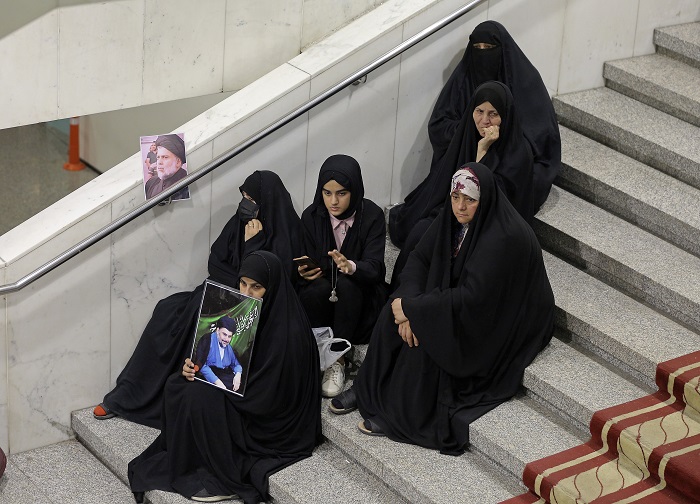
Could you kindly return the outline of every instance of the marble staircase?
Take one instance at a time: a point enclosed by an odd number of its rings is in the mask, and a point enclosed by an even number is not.
[[[578,445],[589,438],[588,426],[594,412],[653,393],[656,366],[663,361],[700,349],[700,97],[697,90],[700,62],[700,23],[656,30],[657,55],[605,64],[608,87],[555,97],[554,101],[561,125],[564,168],[543,209],[538,213],[535,227],[545,251],[545,261],[557,304],[556,337],[526,371],[521,394],[472,423],[470,451],[459,457],[442,456],[433,451],[362,435],[356,427],[360,415],[332,416],[323,406],[323,431],[328,441],[309,458],[274,475],[269,482],[274,500],[285,503],[335,502],[340,503],[497,503],[523,492],[522,475],[526,463]],[[74,412],[71,424],[79,440],[97,457],[95,473],[108,477],[115,496],[103,500],[128,502],[125,465],[155,437],[156,431],[118,419],[97,422],[89,409]],[[146,497],[153,503],[185,503],[185,498],[162,492],[148,492]],[[4,502],[8,483],[17,482],[14,471],[20,471],[19,455],[10,458],[10,479],[4,478],[0,502]],[[73,441],[47,449],[80,448]],[[91,457],[83,448],[80,457],[66,454],[77,462]],[[354,356],[359,365],[364,354],[361,348]],[[389,249],[386,256],[394,258],[397,250]],[[659,77],[658,66],[668,72]]]

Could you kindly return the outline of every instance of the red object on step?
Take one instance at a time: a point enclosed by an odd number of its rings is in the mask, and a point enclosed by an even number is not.
[[[72,117],[70,120],[69,143],[69,151],[68,149],[69,158],[68,162],[63,165],[63,169],[70,171],[79,171],[85,169],[85,164],[80,161],[79,136],[79,117]]]
[[[0,447],[0,478],[3,475],[6,467],[7,459],[2,449]]]

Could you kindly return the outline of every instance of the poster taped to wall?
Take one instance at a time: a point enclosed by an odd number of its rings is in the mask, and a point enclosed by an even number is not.
[[[142,164],[144,192],[146,200],[151,199],[178,182],[188,175],[185,150],[184,133],[153,135],[140,137],[140,148]],[[171,201],[185,200],[190,199],[189,187],[184,187],[170,197]]]

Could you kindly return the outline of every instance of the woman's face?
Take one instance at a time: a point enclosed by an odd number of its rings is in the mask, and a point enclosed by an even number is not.
[[[240,292],[246,295],[262,299],[267,289],[258,282],[248,277],[241,277],[239,281],[239,288]]]
[[[457,191],[453,191],[451,194],[451,201],[453,214],[459,223],[463,225],[471,222],[473,219],[479,205],[479,201]]]
[[[351,196],[351,192],[334,180],[331,180],[322,187],[322,194],[324,203],[330,214],[337,217],[345,212],[349,208]]]
[[[474,123],[481,136],[485,136],[484,129],[492,126],[500,126],[501,122],[501,118],[497,110],[492,105],[490,102],[486,101],[475,108],[473,114]]]

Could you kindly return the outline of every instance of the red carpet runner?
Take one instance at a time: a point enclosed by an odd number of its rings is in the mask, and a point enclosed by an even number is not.
[[[659,364],[656,374],[657,393],[595,413],[590,424],[591,440],[584,444],[528,464],[524,470],[523,479],[530,492],[505,501],[501,504],[551,503],[556,504],[661,503],[700,503],[700,351]]]

